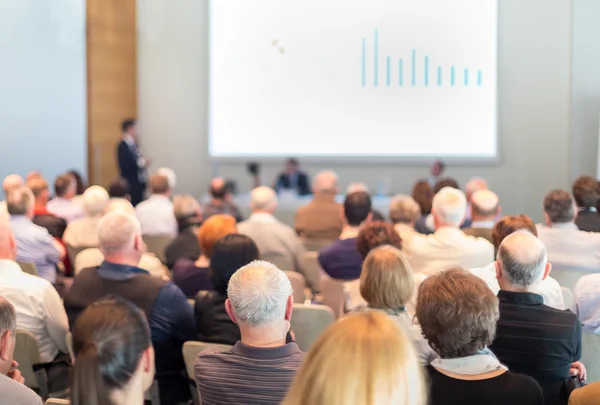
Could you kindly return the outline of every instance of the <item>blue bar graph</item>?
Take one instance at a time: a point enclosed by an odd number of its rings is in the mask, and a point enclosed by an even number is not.
[[[399,60],[399,86],[403,86],[403,60],[401,57]]]
[[[375,29],[374,36],[374,86],[377,87],[378,85],[378,33],[377,29]]]
[[[362,41],[362,86],[365,87],[366,85],[366,38],[363,38]]]
[[[416,51],[414,48],[412,51],[412,86],[414,87],[416,84]]]
[[[424,63],[424,85],[427,86],[429,85],[429,57],[427,56],[425,56]]]
[[[389,88],[391,81],[390,73],[391,65],[391,57],[389,56],[387,56],[386,65],[386,84]]]
[[[442,67],[440,66],[439,65],[437,69],[438,81],[438,86],[442,86]]]
[[[466,67],[464,70],[464,85],[467,86],[468,86],[469,82],[469,77],[468,70]]]
[[[455,86],[455,67],[453,66],[451,66],[451,86]]]
[[[477,80],[478,84],[478,86],[482,86],[482,71],[480,70],[478,70]]]

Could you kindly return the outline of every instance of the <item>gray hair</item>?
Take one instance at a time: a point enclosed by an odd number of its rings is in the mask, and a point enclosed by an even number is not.
[[[23,186],[10,191],[7,197],[7,210],[10,215],[25,215],[32,210],[35,202],[34,196],[31,190],[27,187]]]
[[[136,217],[125,212],[120,211],[117,211],[106,214],[100,221],[98,227],[99,245],[100,249],[105,256],[111,253],[128,251],[134,247],[135,237],[141,235],[141,227],[139,222]]]
[[[228,287],[228,295],[234,314],[239,321],[255,327],[265,326],[284,319],[288,299],[292,294],[292,286],[286,274],[271,263],[263,261],[254,261],[242,267],[231,277]]]
[[[314,181],[314,190],[317,192],[336,193],[338,190],[338,176],[335,172],[328,170],[322,171],[317,174]]]
[[[177,220],[188,218],[193,216],[197,213],[200,208],[200,204],[198,202],[193,196],[189,195],[178,195],[173,198],[174,214]]]
[[[433,197],[432,210],[437,217],[447,224],[456,226],[460,226],[465,217],[467,202],[464,193],[460,190],[450,187],[444,187]]]
[[[575,203],[573,198],[570,193],[564,190],[556,189],[547,194],[544,199],[544,211],[548,216],[551,223],[564,223],[573,221],[575,218]]]
[[[527,230],[519,230],[505,237],[498,250],[497,259],[500,263],[502,269],[503,275],[507,277],[509,282],[516,287],[523,289],[527,289],[542,278],[547,261],[547,255],[546,248],[541,241]]]
[[[251,194],[250,203],[252,210],[259,210],[270,211],[275,209],[277,205],[277,196],[274,191],[271,187],[261,186],[252,190]]]
[[[369,188],[365,183],[361,182],[352,182],[347,186],[346,191],[346,195],[348,195],[352,194],[356,192],[364,192],[368,194],[368,195],[372,195]]]
[[[419,205],[413,198],[407,195],[396,195],[390,203],[390,208],[389,215],[391,220],[394,224],[399,223],[404,223],[409,224],[419,219],[421,212]]]
[[[102,214],[106,207],[108,203],[110,198],[108,193],[103,187],[97,186],[90,186],[83,194],[83,202],[85,210],[88,216],[96,216]]]
[[[172,190],[176,187],[177,183],[177,178],[175,173],[172,169],[165,167],[160,167],[155,173],[163,176],[167,178],[168,182],[168,186],[170,190]]]
[[[16,312],[14,306],[7,300],[3,297],[0,296],[0,336],[8,331],[15,335],[16,329]]]

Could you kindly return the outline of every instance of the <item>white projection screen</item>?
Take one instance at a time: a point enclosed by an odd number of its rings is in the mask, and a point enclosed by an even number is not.
[[[212,0],[210,4],[209,150],[212,157],[274,157],[289,156],[339,158],[430,158],[434,157],[494,160],[497,155],[497,0],[478,0]]]

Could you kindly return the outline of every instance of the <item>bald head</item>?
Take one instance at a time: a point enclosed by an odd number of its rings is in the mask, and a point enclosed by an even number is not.
[[[479,177],[475,177],[470,179],[467,183],[465,187],[465,193],[468,201],[470,201],[474,193],[479,190],[483,190],[488,189],[488,185],[485,179]]]
[[[504,290],[506,286],[511,286],[511,289],[528,290],[532,285],[546,277],[550,269],[547,260],[546,249],[544,245],[537,237],[525,230],[521,230],[511,234],[504,239],[498,250],[496,265],[504,285],[501,282],[501,286]]]
[[[488,220],[495,219],[499,212],[499,198],[495,193],[488,189],[481,189],[472,194],[471,201],[472,220]]]
[[[114,212],[123,212],[135,216],[136,214],[135,209],[131,203],[127,200],[119,198],[115,198],[110,200],[105,209],[103,213],[108,214]]]
[[[254,188],[251,193],[251,199],[250,204],[252,212],[264,212],[273,213],[278,205],[277,197],[273,189],[265,186]]]
[[[339,190],[338,185],[338,177],[336,173],[332,171],[323,171],[319,172],[315,178],[313,189],[314,194],[326,193],[329,194],[337,194]]]
[[[15,174],[11,174],[5,178],[2,184],[3,189],[6,195],[11,191],[24,185],[24,180],[20,176]]]
[[[212,197],[217,200],[221,200],[225,198],[226,194],[227,194],[226,183],[224,179],[220,177],[217,177],[212,180],[210,184],[210,192]]]

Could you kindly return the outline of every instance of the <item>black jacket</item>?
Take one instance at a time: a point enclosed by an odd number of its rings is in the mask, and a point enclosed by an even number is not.
[[[307,174],[303,172],[297,172],[296,190],[299,195],[306,195],[311,194],[310,183]],[[275,187],[276,190],[283,189],[292,189],[289,175],[283,172],[278,178]]]
[[[580,230],[590,232],[600,232],[600,214],[596,211],[585,210],[581,210],[578,214],[575,223]]]
[[[241,337],[239,327],[231,321],[225,309],[225,302],[227,297],[214,291],[200,291],[195,298],[195,314],[196,328],[199,341],[211,343],[234,345]]]

